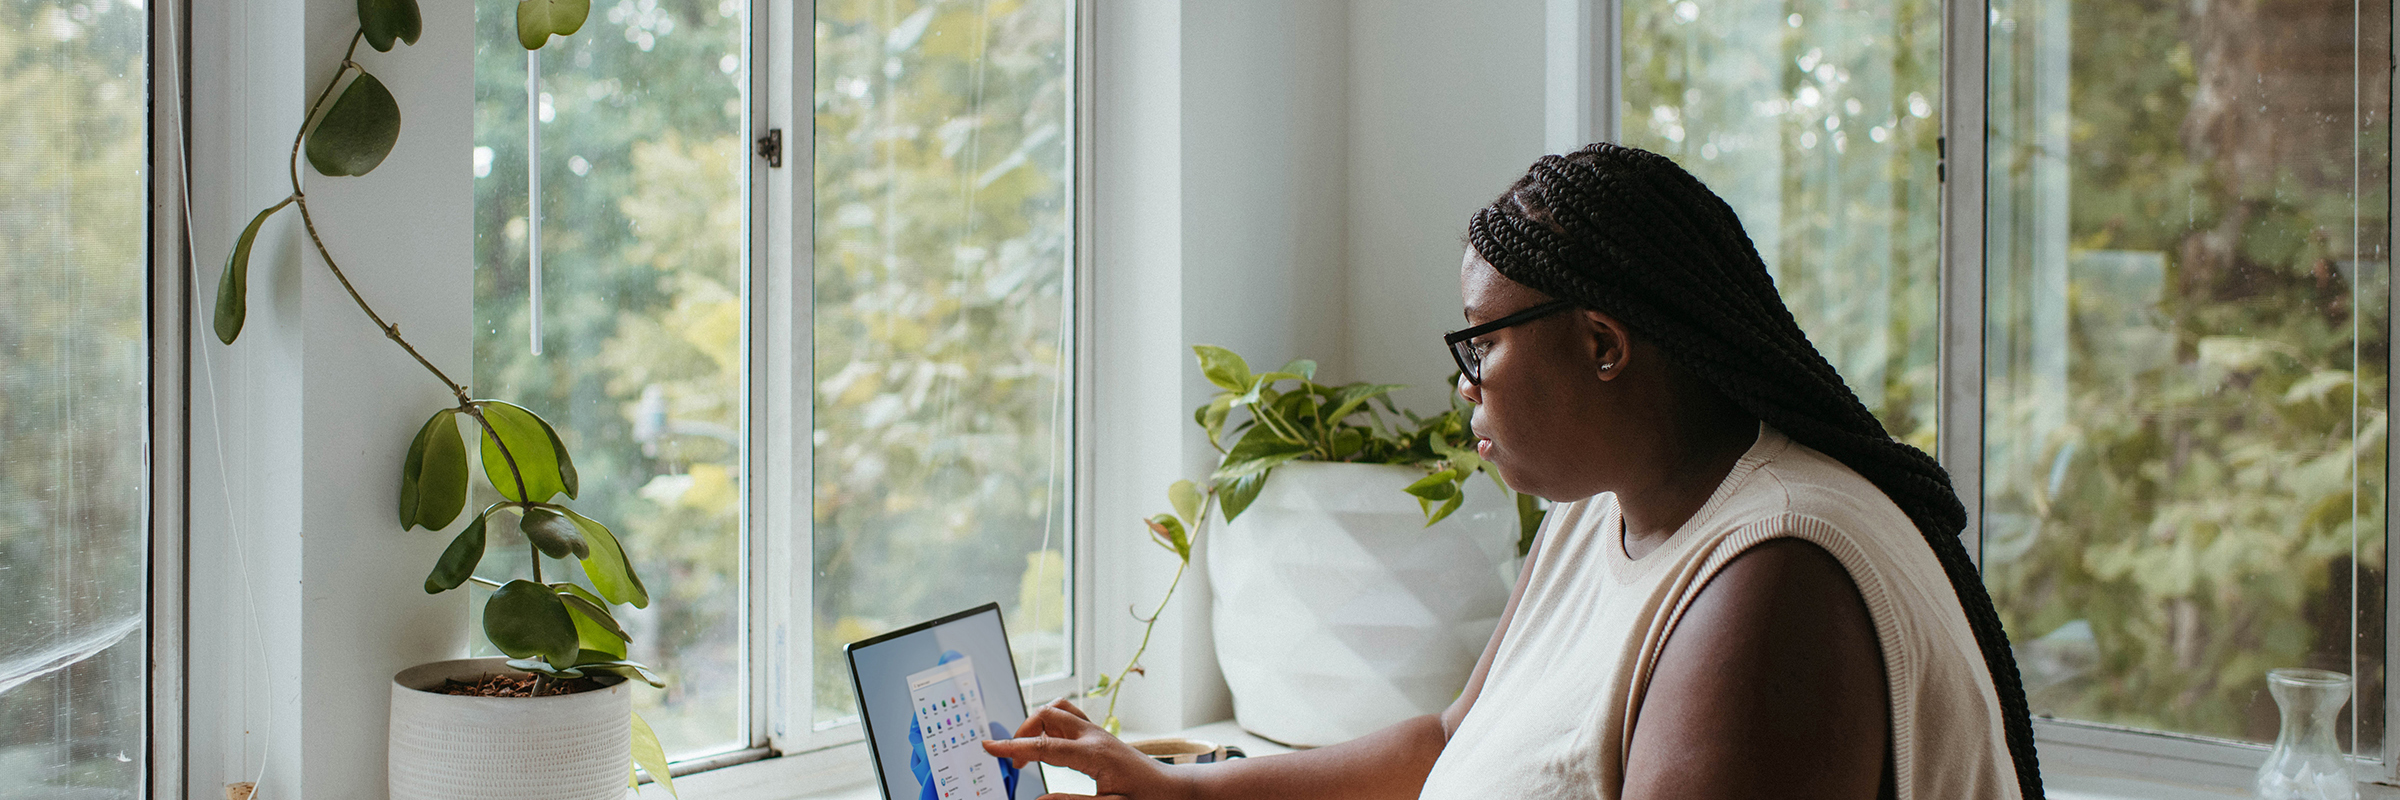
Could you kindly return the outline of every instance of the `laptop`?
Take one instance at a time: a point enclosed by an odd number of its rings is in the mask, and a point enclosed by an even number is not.
[[[982,741],[1011,737],[1028,715],[997,603],[991,603],[844,646],[878,783],[886,800],[1034,800],[1047,792],[1038,764],[1020,770],[982,751]]]

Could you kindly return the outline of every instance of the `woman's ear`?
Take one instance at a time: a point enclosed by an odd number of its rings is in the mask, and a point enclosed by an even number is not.
[[[1581,309],[1580,316],[1591,343],[1592,367],[1596,376],[1602,380],[1612,380],[1627,367],[1632,355],[1633,349],[1629,331],[1621,320],[1598,310]]]

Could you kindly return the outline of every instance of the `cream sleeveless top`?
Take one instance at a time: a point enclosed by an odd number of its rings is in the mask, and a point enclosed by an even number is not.
[[[1894,783],[1900,799],[2018,798],[1994,687],[1956,595],[1916,527],[1888,497],[1856,472],[1762,424],[1760,435],[1701,510],[1656,550],[1637,560],[1627,558],[1614,496],[1606,494],[1554,507],[1536,546],[1536,564],[1480,694],[1428,776],[1422,798],[1619,798],[1649,676],[1678,619],[1707,582],[1731,559],[1760,542],[1786,536],[1810,540],[1837,558],[1857,586],[1873,621],[1887,675]]]

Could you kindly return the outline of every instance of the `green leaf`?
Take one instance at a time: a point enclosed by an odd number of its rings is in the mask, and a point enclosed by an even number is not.
[[[571,510],[561,510],[576,523],[590,547],[590,554],[581,560],[585,572],[600,595],[612,604],[629,604],[639,608],[646,608],[650,599],[646,587],[642,584],[620,542],[606,526]]]
[[[577,668],[587,672],[613,674],[642,681],[656,688],[666,688],[666,682],[644,664],[625,660],[620,656],[612,657],[607,653],[585,649],[581,655]]]
[[[1420,479],[1405,487],[1404,491],[1423,500],[1432,501],[1441,501],[1449,499],[1459,494],[1458,475],[1449,469],[1435,472]]]
[[[1222,450],[1222,445],[1218,443],[1222,435],[1224,425],[1236,398],[1230,392],[1218,395],[1207,405],[1196,410],[1195,419],[1206,432],[1212,445]]]
[[[487,427],[482,436],[481,460],[486,477],[502,496],[517,502],[545,502],[561,492],[574,496],[569,490],[569,477],[573,471],[555,434],[544,420],[524,408],[500,401],[480,399],[477,403]],[[510,467],[512,457],[517,471],[512,475]],[[523,492],[517,479],[521,476]]]
[[[555,558],[565,558],[571,555],[579,559],[590,556],[589,542],[580,534],[578,525],[555,512],[539,507],[527,508],[520,523],[520,530],[543,554]]]
[[[1368,384],[1360,383],[1340,387],[1328,402],[1332,407],[1326,414],[1327,422],[1337,422],[1360,410],[1369,400],[1384,396],[1391,392],[1406,387],[1398,384]]]
[[[388,155],[396,142],[401,128],[401,113],[395,98],[380,80],[362,70],[325,113],[308,137],[306,151],[309,162],[320,173],[329,176],[362,176],[374,170]]]
[[[470,579],[485,552],[488,510],[475,517],[446,549],[424,582],[424,589],[429,594],[435,594],[455,588]]]
[[[1307,444],[1287,441],[1276,435],[1271,427],[1260,425],[1250,429],[1225,457],[1212,477],[1219,479],[1229,479],[1262,472],[1307,453]]]
[[[1340,460],[1359,450],[1365,443],[1365,433],[1359,429],[1346,427],[1338,430],[1332,435],[1332,451],[1330,455],[1333,460]]]
[[[1304,381],[1312,381],[1318,367],[1317,362],[1307,359],[1294,359],[1279,369],[1278,372],[1293,375]]]
[[[404,463],[399,514],[404,531],[420,524],[433,531],[443,528],[454,521],[463,508],[468,491],[466,452],[456,424],[457,410],[444,408],[427,421],[411,444]]]
[[[367,43],[378,52],[390,52],[396,40],[412,45],[417,42],[422,30],[422,16],[415,0],[358,0],[357,7],[362,32]]]
[[[1109,676],[1104,674],[1100,675],[1093,689],[1094,694],[1104,693],[1109,689],[1110,681]]]
[[[1197,345],[1192,348],[1198,357],[1204,376],[1212,383],[1228,392],[1246,392],[1252,389],[1251,373],[1246,361],[1238,355],[1227,349],[1210,345]]]
[[[1200,520],[1199,514],[1202,506],[1203,496],[1197,486],[1190,480],[1178,480],[1169,487],[1169,498],[1178,518],[1185,521],[1187,525],[1198,525]]]
[[[1253,502],[1272,471],[1262,470],[1257,472],[1231,478],[1218,480],[1216,484],[1219,508],[1226,522],[1230,523]]]
[[[637,712],[631,715],[632,737],[632,759],[660,785],[679,798],[674,788],[667,758],[664,749],[652,728]]]
[[[619,659],[625,657],[630,637],[596,597],[588,597],[582,589],[571,584],[550,584],[558,593],[561,601],[573,615],[579,638],[579,648],[588,651],[600,651]]]
[[[1181,521],[1169,514],[1157,514],[1145,521],[1155,542],[1176,555],[1185,562],[1189,562],[1191,546],[1187,531]]]
[[[552,666],[548,662],[537,659],[511,659],[504,662],[508,666],[522,671],[540,674],[554,678],[565,679],[579,678],[585,676],[582,670],[571,667],[562,668]]]
[[[1429,511],[1425,526],[1430,527],[1450,515],[1462,504],[1464,497],[1463,492],[1452,494],[1437,510]]]
[[[256,237],[265,221],[292,201],[287,199],[258,213],[239,235],[221,276],[214,316],[214,330],[221,342],[230,345],[237,339],[246,319],[246,299],[247,271],[250,257]]]
[[[587,19],[590,8],[590,0],[521,0],[516,9],[517,32],[521,46],[526,50],[538,50],[546,44],[550,35],[565,37],[575,34]]]
[[[540,658],[559,668],[571,667],[580,649],[574,621],[564,604],[549,586],[520,579],[511,581],[498,590],[487,600],[483,619],[486,636],[494,646],[511,657],[522,659]]]
[[[1517,544],[1517,554],[1522,557],[1528,554],[1535,540],[1547,512],[1540,507],[1538,498],[1528,493],[1516,493],[1515,502],[1520,530],[1520,537]]]

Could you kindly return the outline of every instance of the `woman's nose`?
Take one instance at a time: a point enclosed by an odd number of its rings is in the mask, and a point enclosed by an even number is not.
[[[1480,404],[1480,394],[1481,390],[1479,385],[1469,380],[1465,374],[1461,373],[1457,379],[1457,391],[1462,398],[1473,404]]]

